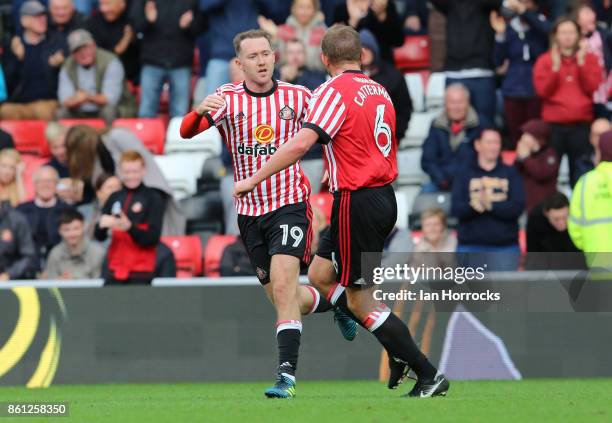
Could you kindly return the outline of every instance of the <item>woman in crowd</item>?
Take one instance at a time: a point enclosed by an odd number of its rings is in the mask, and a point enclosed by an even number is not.
[[[326,27],[324,17],[320,10],[320,5],[319,0],[293,0],[291,10],[291,14],[287,19],[285,24],[279,26],[275,25],[273,21],[262,16],[258,18],[259,26],[271,35],[274,42],[278,43],[277,50],[281,52],[285,51],[285,44],[291,40],[298,39],[302,41],[305,47],[306,55],[306,68],[310,70],[326,71],[320,59],[321,47],[321,42],[325,33]],[[280,57],[281,63],[283,62],[283,57]]]
[[[68,165],[71,178],[81,180],[85,184],[83,204],[94,200],[94,183],[102,173],[115,174],[118,162],[123,152],[130,150],[136,151],[142,155],[146,164],[145,184],[150,187],[159,190],[167,201],[166,212],[164,216],[163,234],[182,235],[185,229],[185,219],[172,197],[172,189],[154,160],[153,156],[133,133],[123,128],[114,128],[101,132],[84,125],[78,125],[71,128],[66,137],[66,142]]]
[[[26,194],[23,179],[23,175],[24,165],[17,150],[13,149],[4,149],[0,151],[0,201],[8,201],[13,208],[26,200]]]
[[[550,50],[539,57],[534,68],[534,87],[542,102],[542,119],[551,125],[551,145],[557,152],[560,158],[567,153],[570,167],[570,181],[573,187],[581,175],[590,169],[584,167],[582,158],[591,154],[592,148],[589,142],[589,127],[594,118],[594,108],[593,95],[602,82],[602,69],[596,56],[588,51],[588,42],[581,40],[580,29],[576,22],[568,18],[561,18],[554,26],[552,32],[552,45]]]

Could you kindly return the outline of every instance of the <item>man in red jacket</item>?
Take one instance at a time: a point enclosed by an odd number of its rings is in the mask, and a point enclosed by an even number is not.
[[[537,94],[542,100],[542,118],[551,125],[551,146],[556,149],[560,157],[567,153],[570,165],[570,178],[572,186],[576,183],[579,177],[589,169],[583,168],[581,158],[593,151],[589,141],[589,125],[594,116],[593,94],[602,81],[602,70],[596,56],[587,52],[587,42],[580,39],[580,31],[576,22],[568,18],[564,18],[556,23],[553,29],[553,42],[550,51],[542,55],[535,64],[534,73],[534,84]]]

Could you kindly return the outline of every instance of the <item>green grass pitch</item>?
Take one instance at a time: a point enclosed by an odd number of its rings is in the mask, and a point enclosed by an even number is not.
[[[399,397],[412,385],[410,380],[397,391],[390,391],[380,382],[366,381],[297,382],[297,397],[291,400],[267,399],[262,395],[267,383],[230,383],[57,386],[42,390],[29,390],[25,388],[0,387],[0,401],[68,401],[71,416],[59,418],[0,418],[0,423],[12,421],[24,423],[33,421],[82,422],[92,423],[99,422],[272,422],[347,423],[366,422],[499,423],[546,423],[550,422],[577,423],[612,423],[612,379],[573,380],[567,379],[547,379],[518,381],[453,381],[447,398],[407,399]]]

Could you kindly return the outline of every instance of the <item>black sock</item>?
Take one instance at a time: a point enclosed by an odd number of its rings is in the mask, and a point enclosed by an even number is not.
[[[320,295],[319,291],[313,287],[309,285],[304,286],[310,291],[312,295],[314,300],[313,305],[314,309],[311,309],[307,314],[319,313],[323,313],[328,311],[332,309],[333,305],[326,299]]]
[[[415,372],[420,379],[429,380],[435,377],[437,370],[420,350],[414,341],[406,325],[396,316],[391,312],[384,322],[377,328],[372,331],[378,340],[391,355],[407,363]]]
[[[291,375],[295,375],[295,373],[297,366],[301,334],[301,322],[297,321],[285,321],[279,323],[277,327],[277,339],[279,354],[279,365],[284,367],[283,372],[289,372],[287,368],[287,362],[291,367]]]

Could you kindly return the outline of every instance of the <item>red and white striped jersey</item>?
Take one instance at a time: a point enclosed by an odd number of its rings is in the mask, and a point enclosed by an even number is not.
[[[218,88],[216,93],[225,99],[225,106],[209,116],[218,128],[232,156],[234,167],[234,180],[239,181],[254,175],[278,149],[283,144],[292,138],[299,131],[312,93],[305,87],[274,80],[274,87],[267,93],[256,93],[249,90],[244,83],[226,84]],[[310,184],[301,169],[298,162],[284,170],[263,181],[250,193],[239,199],[235,199],[237,213],[242,215],[257,216],[268,213],[286,205],[307,201],[310,191]]]
[[[396,115],[392,101],[385,88],[359,71],[349,70],[333,78],[322,85],[314,92],[307,116],[302,126],[315,130],[319,135],[319,142],[323,143],[328,167],[330,191],[348,190],[353,191],[361,188],[384,186],[394,181],[398,175],[396,154],[397,148],[395,129]]]

